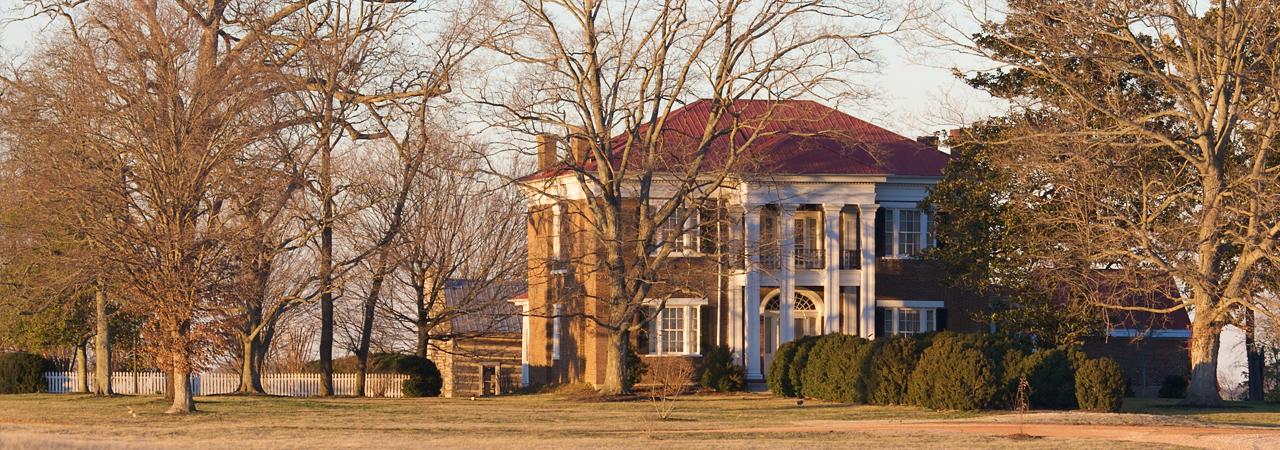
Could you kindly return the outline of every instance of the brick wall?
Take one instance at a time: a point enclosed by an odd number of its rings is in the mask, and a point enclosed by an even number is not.
[[[974,332],[987,331],[988,327],[985,321],[986,313],[986,304],[983,299],[947,286],[945,282],[942,269],[934,264],[921,260],[881,258],[877,260],[876,275],[876,296],[878,300],[940,300],[945,302],[949,329],[960,332]]]
[[[1178,339],[1150,339],[1132,340],[1128,338],[1113,338],[1106,340],[1097,338],[1086,341],[1083,349],[1091,357],[1109,357],[1118,362],[1125,373],[1135,394],[1144,397],[1155,397],[1165,377],[1169,375],[1187,376],[1190,371],[1187,341]]]
[[[684,381],[685,384],[696,385],[700,379],[702,370],[701,364],[702,358],[698,356],[645,356],[641,359],[654,370],[648,370],[643,374],[637,387],[642,388],[658,385],[661,381],[654,377],[656,373],[687,373],[689,378]],[[661,365],[675,365],[674,370],[662,370],[654,367]]]

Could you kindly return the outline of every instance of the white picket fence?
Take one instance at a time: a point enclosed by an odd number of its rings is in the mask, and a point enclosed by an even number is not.
[[[300,397],[321,395],[321,375],[313,373],[274,373],[263,375],[262,380],[265,389],[269,395]],[[116,394],[133,395],[152,395],[163,394],[168,387],[167,374],[160,372],[113,372],[112,377],[112,389]],[[239,375],[234,373],[199,373],[192,375],[192,386],[194,395],[211,395],[234,393],[240,385]],[[368,374],[366,381],[366,397],[403,397],[402,384],[410,376],[399,374]],[[46,372],[45,377],[48,393],[67,393],[75,391],[77,374],[73,372]],[[333,374],[335,396],[356,396],[356,374],[352,373]],[[90,373],[89,385],[91,390],[95,381]]]

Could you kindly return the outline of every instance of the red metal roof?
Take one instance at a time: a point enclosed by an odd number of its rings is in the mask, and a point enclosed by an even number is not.
[[[736,130],[731,139],[726,133],[711,142],[704,161],[704,170],[720,170],[734,153],[731,149],[739,147],[731,171],[748,174],[795,175],[891,175],[940,177],[950,155],[816,102],[807,100],[740,100],[735,102],[713,130]],[[706,99],[693,102],[669,114],[661,134],[662,158],[654,163],[657,171],[679,172],[688,167],[707,124],[714,104]],[[612,139],[615,164],[627,145],[627,134],[620,134]],[[564,168],[538,172],[526,178],[541,178],[567,173]],[[633,148],[631,161],[639,161],[645,152]],[[644,132],[649,124],[637,129],[637,134]]]

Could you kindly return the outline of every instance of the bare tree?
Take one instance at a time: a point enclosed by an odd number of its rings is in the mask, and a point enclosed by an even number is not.
[[[385,309],[397,325],[414,336],[414,352],[426,358],[433,342],[484,336],[497,331],[504,316],[494,312],[494,301],[503,304],[523,287],[526,259],[522,203],[514,191],[504,186],[501,179],[484,175],[483,151],[477,151],[470,142],[441,138],[437,142],[432,164],[424,167],[423,181],[413,189],[409,202],[410,214],[403,233],[393,248],[397,264],[393,275],[396,282]],[[444,326],[462,321],[468,322],[461,326]]]
[[[627,393],[624,377],[630,335],[645,326],[644,304],[674,246],[661,244],[659,226],[682,210],[695,211],[703,207],[718,188],[732,183],[731,174],[746,172],[737,154],[769,131],[761,128],[771,114],[756,115],[760,122],[745,125],[736,120],[735,102],[748,99],[782,100],[805,96],[828,97],[849,92],[850,83],[837,81],[849,73],[867,68],[869,39],[895,31],[906,17],[879,0],[835,1],[744,1],[686,2],[517,0],[514,21],[526,31],[521,41],[503,42],[494,49],[527,71],[508,98],[484,97],[511,126],[530,134],[566,132],[573,156],[562,159],[558,174],[522,184],[542,204],[570,204],[570,215],[585,222],[594,251],[584,265],[596,268],[606,287],[598,313],[569,312],[607,330],[609,342],[602,394]],[[706,98],[706,129],[668,143],[665,119],[672,110],[698,98]],[[559,180],[566,180],[582,198],[570,202]],[[728,150],[708,158],[717,144]],[[545,274],[531,273],[531,279],[545,279]]]
[[[338,158],[347,155],[357,160],[366,156],[358,143],[382,140],[399,152],[402,163],[420,164],[422,140],[417,139],[436,100],[450,91],[464,61],[495,32],[486,20],[489,10],[478,3],[464,2],[449,7],[401,2],[334,1],[318,2],[316,12],[301,17],[297,29],[317,45],[303,49],[297,56],[298,63],[290,68],[290,80],[297,88],[299,104],[314,117],[311,140],[318,150],[318,165],[309,169],[308,190],[318,210],[312,219],[318,234],[313,244],[317,253],[316,292],[320,309],[320,359],[323,395],[332,395],[332,367],[334,335],[334,307],[342,276],[370,256],[386,261],[380,254],[395,236],[403,219],[393,218],[384,235],[344,256],[335,253],[335,225],[363,213],[369,204],[343,204],[354,199],[345,192],[353,186],[344,185]],[[419,20],[432,22],[438,28],[429,34],[410,28]],[[406,164],[408,177],[400,177],[409,189],[417,170]],[[380,279],[379,270],[371,272]],[[379,289],[367,293],[376,296]]]
[[[1039,261],[1043,273],[1059,272],[1063,283],[1106,277],[1104,284],[1130,290],[1092,300],[1110,309],[1163,313],[1186,309],[1193,314],[1191,346],[1192,379],[1186,404],[1220,405],[1217,376],[1221,330],[1247,310],[1266,315],[1274,296],[1256,295],[1265,288],[1262,275],[1280,263],[1280,163],[1275,147],[1280,140],[1280,61],[1275,50],[1280,41],[1278,7],[1274,3],[1220,0],[1207,5],[1190,1],[1105,0],[1054,2],[1012,1],[1005,8],[978,2],[970,8],[985,25],[979,34],[941,37],[950,45],[1002,64],[1002,69],[972,75],[971,83],[1019,105],[998,164],[1031,189],[1015,193],[1009,202],[1022,208],[1029,226],[1019,232],[1020,238],[1039,242],[1031,259]],[[1134,295],[1158,292],[1174,283],[1184,294],[1177,302],[1133,304]]]
[[[200,363],[210,325],[207,315],[227,300],[234,276],[228,243],[238,239],[238,228],[229,225],[227,202],[233,196],[234,162],[244,151],[277,131],[306,122],[306,117],[292,116],[281,121],[271,108],[290,85],[282,83],[278,63],[310,42],[277,40],[273,34],[289,28],[288,20],[315,2],[239,4],[219,0],[196,6],[185,1],[118,4],[110,2],[27,2],[32,9],[63,19],[61,40],[42,55],[43,71],[9,83],[43,98],[31,115],[31,127],[42,127],[89,169],[74,174],[96,182],[97,190],[81,189],[75,201],[112,214],[90,225],[96,232],[87,233],[121,269],[120,278],[129,295],[122,305],[147,316],[147,342],[173,375],[174,413],[194,410],[187,374]]]

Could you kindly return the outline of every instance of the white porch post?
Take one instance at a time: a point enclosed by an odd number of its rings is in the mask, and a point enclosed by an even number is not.
[[[724,337],[733,355],[734,360],[739,362],[744,367],[745,350],[744,345],[744,302],[743,293],[746,280],[745,271],[739,273],[735,264],[731,269],[731,274],[728,279],[726,296],[727,302],[725,315],[727,330]],[[727,213],[736,220],[741,219],[745,221],[745,210],[739,206],[730,206]],[[731,256],[741,258],[742,268],[750,268],[747,263],[748,247],[745,243],[737,250],[745,253]],[[745,230],[739,229],[729,233],[736,237],[745,236]]]
[[[839,331],[840,323],[840,291],[841,287],[840,278],[840,214],[844,204],[826,203],[823,206],[824,228],[824,236],[823,245],[825,256],[824,299],[824,315],[825,321],[823,333],[835,333]]]
[[[780,239],[781,267],[779,278],[781,289],[779,300],[780,343],[788,342],[794,339],[794,324],[792,318],[792,312],[795,294],[795,233],[794,218],[798,205],[794,204],[782,204],[780,218],[781,226]]]
[[[528,351],[530,335],[531,322],[529,314],[529,303],[525,300],[515,304],[521,309],[521,319],[522,323],[521,332],[521,386],[526,387],[530,385],[530,369],[528,359]]]
[[[875,332],[875,250],[876,246],[875,237],[875,213],[879,208],[879,204],[858,204],[861,235],[861,283],[859,299],[861,308],[861,325],[860,336],[867,338],[875,338]]]
[[[746,230],[746,280],[744,305],[745,311],[745,364],[748,380],[763,380],[760,327],[760,287],[761,283],[760,240],[761,205],[746,205],[744,222]]]

